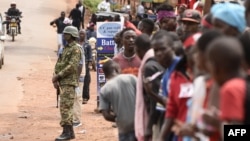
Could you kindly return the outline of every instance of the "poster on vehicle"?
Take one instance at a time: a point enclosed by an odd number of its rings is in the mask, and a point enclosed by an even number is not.
[[[102,65],[106,60],[108,58],[113,58],[114,54],[114,50],[115,44],[114,37],[117,32],[121,31],[123,26],[121,22],[97,22],[97,45],[96,43],[97,51],[97,94],[99,95],[100,88],[105,84],[106,80],[105,76],[102,70]]]

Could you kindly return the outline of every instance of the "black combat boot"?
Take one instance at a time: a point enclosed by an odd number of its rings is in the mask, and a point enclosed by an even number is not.
[[[75,139],[75,135],[74,130],[72,125],[71,124],[70,129],[71,139]]]
[[[63,131],[61,135],[54,140],[56,141],[66,141],[71,139],[71,125],[64,125],[63,127]]]

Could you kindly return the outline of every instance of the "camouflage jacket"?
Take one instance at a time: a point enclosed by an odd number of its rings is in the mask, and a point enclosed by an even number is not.
[[[73,43],[68,44],[65,46],[61,55],[58,59],[58,60],[55,66],[55,75],[56,73],[59,77],[59,84],[62,85],[69,85],[78,86],[78,82],[79,78],[78,73],[78,66],[81,59],[81,51],[79,45],[75,42],[71,42]]]

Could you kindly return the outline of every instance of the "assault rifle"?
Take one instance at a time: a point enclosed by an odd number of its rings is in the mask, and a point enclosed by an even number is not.
[[[56,108],[58,108],[59,104],[59,98],[60,92],[60,88],[57,88],[56,91],[57,96],[56,99],[57,103]]]

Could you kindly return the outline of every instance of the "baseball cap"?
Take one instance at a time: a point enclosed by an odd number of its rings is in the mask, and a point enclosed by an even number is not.
[[[216,4],[212,7],[211,12],[213,16],[213,18],[219,19],[220,20],[233,27],[237,28],[238,31],[242,33],[245,31],[246,26],[245,9],[246,11],[245,7],[240,5],[231,3],[225,2],[226,3]]]
[[[181,21],[188,21],[198,23],[200,23],[201,17],[201,15],[199,11],[191,9],[188,9],[184,11],[183,16],[181,19]]]

